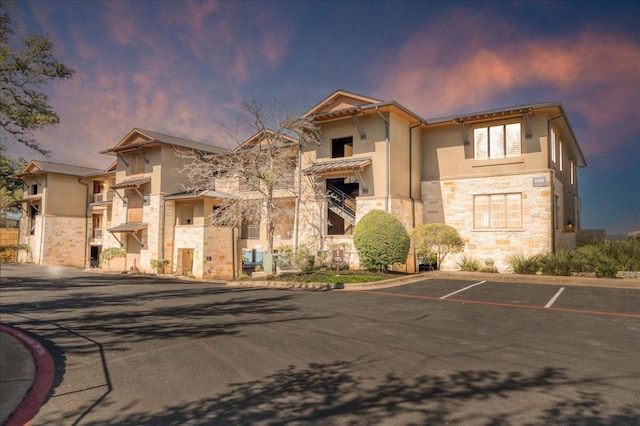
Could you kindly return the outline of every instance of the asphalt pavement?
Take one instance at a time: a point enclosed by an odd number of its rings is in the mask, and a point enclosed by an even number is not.
[[[46,400],[51,397],[50,393],[55,374],[52,356],[46,346],[23,330],[5,325],[0,325],[0,424],[12,425],[23,425],[33,418]],[[391,311],[403,309],[393,297],[402,297],[406,298],[415,297],[432,300],[447,298],[453,294],[463,290],[470,294],[474,291],[481,300],[484,296],[482,291],[489,291],[491,286],[483,287],[477,284],[466,285],[470,282],[488,277],[481,274],[470,275],[450,274],[439,272],[430,276],[444,280],[428,289],[434,294],[424,292],[423,287],[409,285],[419,281],[424,281],[425,276],[415,277],[406,277],[391,281],[375,284],[366,284],[352,287],[371,292],[371,296],[382,296],[390,298],[386,305],[391,306]],[[57,267],[53,268],[30,266],[26,268],[21,265],[5,265],[3,271],[5,276],[2,286],[20,285],[27,282],[31,279],[39,280],[48,279],[52,282],[59,280],[66,285],[59,290],[68,290],[72,292],[87,292],[87,288],[83,285],[76,285],[75,278],[86,276],[85,271]],[[553,283],[565,286],[591,287],[633,289],[640,289],[640,282],[636,281],[608,280],[592,280],[545,277],[528,277],[528,283]],[[549,299],[547,295],[531,297],[523,301],[518,299],[519,295],[509,293],[519,291],[515,285],[508,291],[501,290],[499,302],[489,302],[496,306],[500,304],[511,307],[530,306],[535,303],[542,306]],[[101,359],[100,363],[105,366],[107,354],[101,344],[92,338],[70,330],[63,330],[68,335],[78,339],[84,339],[84,344],[92,345],[96,348],[94,358]],[[107,395],[111,389],[109,373],[105,368],[104,380],[96,387],[101,389],[96,395],[97,404],[103,400],[99,395]],[[585,299],[587,304],[591,300],[599,304],[607,297],[590,291],[586,297],[584,292],[578,294],[581,305]],[[541,382],[559,380],[563,373],[557,372],[541,372],[542,376],[548,373],[549,377],[537,377]],[[153,375],[152,371],[142,367],[142,365],[155,362],[153,352],[148,352],[149,360],[141,359],[142,364],[136,364],[138,369]],[[89,295],[83,299],[89,306],[92,302],[109,303],[118,304],[118,299],[110,302],[106,299],[93,299]],[[107,280],[103,281],[89,279],[90,287],[110,286],[111,282]],[[173,297],[180,289],[169,291],[163,290],[157,293],[158,300],[164,297]],[[67,305],[56,305],[54,301],[49,300],[47,306],[56,310],[66,310],[71,308]],[[267,309],[262,302],[255,302],[254,308],[259,312],[262,308],[266,313],[275,312]],[[517,282],[527,282],[527,278],[522,276],[500,277]],[[564,312],[580,312],[580,306],[569,305]],[[381,289],[395,286],[409,283],[407,287],[396,287],[398,291],[382,291]],[[339,365],[326,374],[344,374]],[[230,328],[217,331],[216,335],[234,334]],[[293,308],[286,304],[276,310],[280,313]],[[153,337],[154,330],[150,329],[144,329],[145,337]],[[209,334],[200,334],[190,329],[187,332],[194,333],[195,337],[209,337]],[[614,304],[628,302],[623,296],[620,300],[612,299]],[[102,333],[108,332],[117,334],[118,330],[102,328]],[[83,345],[76,345],[74,351],[87,351]],[[50,285],[43,281],[41,290],[47,290],[51,289]],[[583,312],[599,313],[595,307]],[[14,301],[6,300],[0,300],[0,307],[6,303]],[[638,420],[638,417],[621,417],[622,420],[634,419]],[[179,338],[188,333],[181,334],[178,329],[175,336]],[[178,339],[177,348],[179,354],[182,343]],[[317,364],[316,368],[325,368],[328,364]],[[205,290],[209,294],[214,291],[216,287]],[[489,274],[488,278],[495,279],[496,274]],[[438,397],[438,390],[429,388]],[[316,314],[322,317],[324,311],[320,310]],[[162,374],[174,375],[174,373],[163,371]],[[335,343],[336,338],[341,339],[335,336],[329,340]],[[289,351],[296,351],[296,347],[289,347]],[[154,295],[149,292],[149,300],[153,299]],[[478,378],[479,383],[489,378]],[[228,366],[242,377],[240,372]],[[638,315],[632,313],[630,317],[634,318]],[[246,325],[251,325],[254,321],[248,321]],[[247,393],[251,393],[250,389],[243,389]],[[365,299],[362,303],[367,304],[369,299]],[[518,378],[514,377],[510,379],[517,382]],[[560,294],[553,290],[550,294]],[[145,380],[140,375],[137,380]],[[622,311],[621,316],[629,315]],[[113,350],[126,350],[122,347]],[[242,295],[233,295],[239,299]],[[326,377],[322,380],[328,380],[332,377]],[[467,290],[474,285],[478,287]],[[461,303],[471,301],[464,299]],[[231,312],[231,315],[240,315],[235,313]],[[343,391],[338,388],[333,391]],[[376,289],[381,292],[375,294]],[[281,344],[287,346],[286,341]],[[18,308],[15,312],[21,312]],[[634,378],[636,385],[638,380]],[[386,385],[394,384],[390,382]]]

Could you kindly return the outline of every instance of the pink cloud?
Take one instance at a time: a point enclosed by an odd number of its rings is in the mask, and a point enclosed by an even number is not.
[[[247,7],[252,7],[248,3],[216,2],[181,2],[181,13],[165,11],[165,20],[178,25],[181,30],[177,37],[201,63],[210,66],[237,84],[243,84],[253,75],[261,71],[265,65],[273,69],[280,65],[287,51],[291,34],[282,23],[277,21],[277,17],[262,10],[252,9],[251,13],[247,13]]]
[[[372,72],[377,88],[373,96],[396,99],[427,118],[508,105],[496,104],[501,98],[509,98],[514,91],[539,91],[547,96],[552,92],[552,99],[522,99],[522,103],[545,100],[564,102],[570,116],[579,115],[588,123],[588,131],[578,136],[584,152],[593,155],[617,148],[630,140],[629,136],[638,131],[637,112],[640,107],[640,45],[630,38],[614,34],[606,34],[587,29],[574,36],[532,38],[528,36],[506,37],[489,40],[485,34],[475,38],[475,30],[457,36],[465,40],[463,52],[449,37],[450,32],[441,32],[437,28],[414,35],[394,54],[385,58],[385,63],[374,67]],[[477,28],[478,24],[467,19],[465,25],[457,25],[456,29]],[[608,134],[608,143],[604,144],[600,138]],[[611,133],[627,137],[611,138]]]

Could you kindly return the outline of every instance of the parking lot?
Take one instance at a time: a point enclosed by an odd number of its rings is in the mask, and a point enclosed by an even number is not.
[[[412,285],[406,285],[393,288],[365,292],[382,296],[411,298],[435,301],[444,301],[456,303],[470,303],[487,306],[528,309],[544,309],[552,311],[591,315],[615,316],[640,319],[640,291],[637,289],[585,287],[562,284],[541,285],[537,284],[481,281],[431,279],[426,286],[423,282]]]
[[[2,272],[11,278],[0,286],[0,321],[39,336],[55,357],[57,374],[53,392],[31,424],[225,424],[390,424],[536,425],[541,424],[640,424],[637,391],[640,386],[640,290],[451,279],[429,279],[401,286],[353,291],[292,291],[254,288],[229,288],[220,284],[139,276],[105,275],[65,269],[12,266]]]

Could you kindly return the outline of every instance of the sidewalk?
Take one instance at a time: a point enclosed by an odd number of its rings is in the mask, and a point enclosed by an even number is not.
[[[0,324],[0,424],[8,426],[26,425],[35,415],[44,401],[53,383],[54,373],[53,359],[46,349],[36,340],[13,328]]]

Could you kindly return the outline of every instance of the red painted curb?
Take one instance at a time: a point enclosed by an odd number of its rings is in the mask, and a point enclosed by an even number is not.
[[[43,347],[41,343],[17,330],[4,325],[0,324],[0,331],[8,334],[20,340],[30,351],[36,363],[36,370],[34,380],[31,387],[21,403],[8,420],[5,426],[20,426],[27,425],[30,420],[37,414],[53,384],[55,369],[53,359],[47,350]]]

